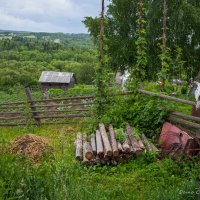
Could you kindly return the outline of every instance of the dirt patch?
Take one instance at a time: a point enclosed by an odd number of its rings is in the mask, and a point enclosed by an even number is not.
[[[45,155],[47,155],[51,153],[52,152],[52,148],[49,144],[48,140],[42,137],[31,134],[24,134],[26,135],[19,136],[12,142],[11,147],[11,152],[13,153],[22,155],[26,157],[31,158],[36,162],[40,162],[38,161]]]

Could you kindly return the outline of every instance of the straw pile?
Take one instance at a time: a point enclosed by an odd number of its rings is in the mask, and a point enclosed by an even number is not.
[[[29,158],[33,159],[36,163],[37,162],[45,155],[49,154],[52,150],[48,142],[45,138],[31,134],[24,134],[26,135],[19,136],[12,142],[11,147],[11,152],[17,154],[22,155]]]

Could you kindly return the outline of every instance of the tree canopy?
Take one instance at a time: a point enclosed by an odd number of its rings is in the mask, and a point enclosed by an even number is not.
[[[196,77],[199,71],[200,53],[200,1],[196,0],[176,0],[178,1],[168,0],[167,2],[166,31],[166,45],[168,49],[168,58],[167,62],[169,66],[169,78],[181,78],[187,80]],[[139,13],[138,4],[138,0],[112,0],[108,6],[108,8],[105,21],[106,53],[108,57],[109,66],[116,71],[117,70],[123,70],[131,67],[132,66],[136,66],[137,58],[137,49],[136,45],[138,24],[137,22]],[[149,80],[153,80],[157,79],[157,75],[161,70],[162,66],[160,56],[162,52],[161,46],[162,44],[163,20],[163,0],[153,0],[151,1],[143,0],[144,8],[145,10],[143,18],[145,21],[145,26],[147,46],[147,57],[146,78]],[[84,22],[95,42],[97,43],[98,39],[100,23],[100,19],[98,16],[94,18],[90,17],[85,18]]]

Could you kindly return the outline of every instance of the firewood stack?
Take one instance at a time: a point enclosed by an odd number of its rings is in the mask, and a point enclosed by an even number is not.
[[[126,131],[122,134],[124,134],[124,138],[123,142],[117,140],[117,134],[112,125],[109,125],[107,134],[106,129],[103,123],[99,123],[99,130],[92,134],[88,138],[84,135],[80,133],[77,134],[76,145],[76,159],[80,162],[86,165],[93,165],[97,164],[104,165],[116,165],[122,163],[126,163],[135,156],[137,156],[145,152],[149,151],[153,151],[157,152],[158,150],[147,138],[144,134],[136,139],[133,134],[134,130],[128,123],[126,126]]]

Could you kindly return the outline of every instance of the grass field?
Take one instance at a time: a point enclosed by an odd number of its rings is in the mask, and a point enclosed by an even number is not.
[[[153,154],[142,155],[134,159],[129,163],[113,167],[107,166],[102,167],[98,166],[87,168],[78,164],[74,157],[74,141],[77,131],[84,131],[84,127],[81,122],[77,125],[29,127],[3,128],[0,129],[0,140],[1,144],[0,159],[0,199],[45,200],[45,199],[56,200],[137,200],[147,199],[160,200],[196,199],[199,192],[196,178],[199,174],[200,170],[200,165],[195,159],[174,161],[168,158],[159,161]],[[52,156],[44,157],[39,165],[34,165],[32,161],[18,156],[11,155],[8,150],[10,142],[17,136],[26,133],[31,133],[48,138],[54,150]]]

